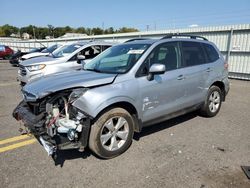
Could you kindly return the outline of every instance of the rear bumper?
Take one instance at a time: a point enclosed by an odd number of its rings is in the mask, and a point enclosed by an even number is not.
[[[228,93],[230,89],[230,83],[228,77],[227,77],[223,79],[223,81],[225,88],[225,98]]]

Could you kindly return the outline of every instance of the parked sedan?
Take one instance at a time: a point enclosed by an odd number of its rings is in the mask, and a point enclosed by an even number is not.
[[[44,47],[40,47],[42,48],[34,48],[32,49],[28,52],[23,52],[20,50],[19,50],[10,57],[10,62],[9,60],[10,64],[12,64],[14,66],[19,66],[19,62],[22,56],[28,54],[38,52],[40,52],[46,48]]]
[[[20,61],[22,61],[33,58],[37,57],[44,56],[48,55],[63,45],[56,44],[51,46],[47,48],[46,48],[39,52],[37,52],[26,54],[21,57]]]
[[[15,52],[9,47],[4,45],[0,45],[0,59],[7,59]]]
[[[84,63],[87,63],[93,58],[105,50],[113,45],[115,43],[111,43],[99,41],[92,42],[82,42],[74,43],[69,45],[65,45],[55,51],[47,56],[39,57],[26,60],[20,63],[20,68],[18,72],[18,78],[21,84],[24,85],[29,82],[36,79],[52,74],[67,71],[73,70],[77,70],[82,68],[82,62],[84,59]]]

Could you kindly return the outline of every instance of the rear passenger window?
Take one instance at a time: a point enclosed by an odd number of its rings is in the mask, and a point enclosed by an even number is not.
[[[209,62],[213,62],[219,59],[219,55],[218,53],[212,45],[203,43],[202,45],[203,45],[208,58]]]
[[[205,64],[206,62],[205,55],[202,48],[200,43],[198,42],[182,42],[182,52],[183,58],[182,67],[185,67],[198,65]]]

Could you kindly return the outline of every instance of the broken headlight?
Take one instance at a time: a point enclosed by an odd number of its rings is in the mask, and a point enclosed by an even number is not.
[[[79,89],[74,89],[69,96],[68,102],[71,103],[73,102],[83,95],[88,89],[86,88],[77,88]]]

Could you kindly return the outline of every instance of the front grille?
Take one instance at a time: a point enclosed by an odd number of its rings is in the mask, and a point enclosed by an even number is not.
[[[23,76],[24,76],[28,73],[27,72],[24,66],[19,65],[20,74]]]

